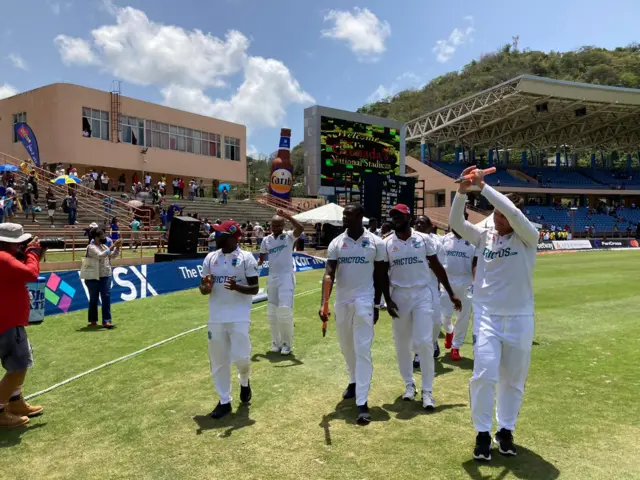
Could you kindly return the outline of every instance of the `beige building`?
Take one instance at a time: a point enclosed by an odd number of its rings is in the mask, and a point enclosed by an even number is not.
[[[0,151],[18,158],[28,159],[28,153],[14,135],[13,124],[25,120],[33,130],[37,138],[42,163],[72,165],[82,174],[90,169],[103,170],[114,180],[123,172],[129,186],[134,172],[142,179],[143,172],[151,173],[154,183],[158,181],[161,174],[166,174],[169,182],[175,177],[204,179],[209,186],[212,179],[224,182],[242,183],[246,182],[246,126],[178,110],[122,96],[118,93],[107,92],[70,84],[57,83],[26,92],[0,101]]]

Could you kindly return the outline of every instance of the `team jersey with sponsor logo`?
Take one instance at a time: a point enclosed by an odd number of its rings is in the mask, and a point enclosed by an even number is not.
[[[374,299],[374,286],[373,282],[374,262],[380,262],[385,260],[383,240],[366,230],[361,237],[355,240],[348,236],[346,231],[335,238],[328,247],[328,260],[337,260],[336,283],[336,303],[350,303],[359,298]]]
[[[385,245],[385,259],[389,264],[389,279],[392,287],[413,288],[421,288],[431,285],[435,276],[429,267],[426,257],[437,255],[437,243],[428,235],[412,230],[411,235],[406,241],[399,239],[395,233],[387,237],[383,241]]]
[[[432,233],[427,235],[431,238],[434,243],[436,247],[436,255],[440,263],[444,266],[446,262],[446,256],[442,242],[443,242],[443,237]],[[432,273],[431,280],[429,284],[433,292],[438,291],[438,285],[439,281],[433,272]]]
[[[462,238],[457,238],[452,232],[443,237],[442,245],[445,253],[445,262],[444,266],[450,282],[470,282],[473,276],[472,267],[473,260],[477,255],[477,249],[468,241]]]
[[[252,295],[246,295],[238,292],[225,289],[224,284],[230,277],[235,277],[237,283],[241,285],[248,285],[247,278],[258,276],[257,263],[252,254],[237,248],[233,253],[225,254],[220,249],[208,254],[204,261],[202,275],[213,275],[213,287],[209,299],[209,323],[249,322],[252,303]]]
[[[471,243],[477,246],[478,256],[474,286],[473,307],[475,312],[491,315],[511,316],[522,315],[534,315],[534,304],[532,278],[536,257],[538,238],[538,231],[519,209],[503,195],[488,185],[482,189],[481,194],[500,212],[508,219],[513,231],[510,235],[500,236],[494,228],[487,229],[478,227],[464,220],[463,213],[467,195],[456,194],[450,214],[450,227]]]
[[[283,231],[281,235],[275,236],[271,234],[265,237],[261,244],[260,253],[268,255],[267,259],[269,264],[269,275],[272,276],[284,275],[293,273],[293,250],[296,240],[292,231]]]

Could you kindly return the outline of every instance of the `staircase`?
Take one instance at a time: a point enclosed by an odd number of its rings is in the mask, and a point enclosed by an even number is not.
[[[206,218],[210,221],[232,219],[240,224],[246,223],[247,221],[256,222],[263,224],[271,219],[276,214],[273,208],[248,200],[229,200],[227,204],[222,204],[220,200],[204,197],[197,197],[192,201],[187,198],[178,200],[172,197],[167,197],[167,206],[174,204],[180,205],[184,209],[183,213],[189,215],[197,213],[200,219]]]

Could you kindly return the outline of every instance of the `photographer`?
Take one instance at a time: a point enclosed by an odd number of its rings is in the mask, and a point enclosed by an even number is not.
[[[96,278],[85,278],[85,284],[89,292],[89,297],[88,322],[91,327],[97,326],[98,316],[98,301],[100,300],[102,304],[102,319],[103,327],[109,329],[114,328],[111,320],[110,297],[112,268],[111,270],[111,257],[117,257],[122,244],[121,239],[115,241],[111,246],[107,244],[111,239],[107,237],[105,230],[101,228],[92,228],[88,233],[90,243],[87,249],[86,256],[97,263],[97,271],[94,272]]]
[[[0,224],[0,291],[4,301],[0,313],[0,359],[6,374],[0,382],[0,428],[9,428],[22,426],[29,422],[29,418],[41,414],[44,408],[38,406],[32,406],[25,402],[22,396],[22,388],[27,370],[33,363],[31,348],[24,327],[29,324],[30,298],[26,283],[37,281],[40,271],[39,263],[41,254],[41,248],[37,238],[32,238],[31,234],[25,234],[21,225],[10,223]],[[24,261],[17,259],[24,257]]]

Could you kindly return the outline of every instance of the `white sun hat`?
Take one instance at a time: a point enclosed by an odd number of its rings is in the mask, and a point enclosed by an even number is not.
[[[32,235],[29,233],[24,233],[22,225],[13,223],[2,223],[0,226],[0,242],[11,243],[22,243],[32,238]]]

